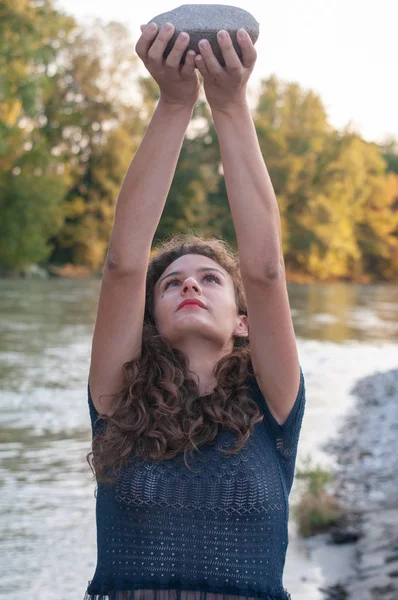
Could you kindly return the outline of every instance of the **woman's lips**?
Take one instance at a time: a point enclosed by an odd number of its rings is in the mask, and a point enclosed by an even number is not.
[[[193,307],[204,308],[205,310],[206,306],[199,300],[183,300],[185,301],[181,302],[178,308],[178,310],[184,307],[189,306]]]

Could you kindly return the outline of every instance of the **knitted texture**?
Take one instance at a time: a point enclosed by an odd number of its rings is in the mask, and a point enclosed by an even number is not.
[[[256,598],[267,600],[287,600],[291,597],[283,587],[282,580],[288,541],[288,499],[293,481],[298,442],[305,406],[305,384],[300,366],[300,384],[296,400],[287,420],[281,425],[274,419],[250,369],[247,383],[250,396],[260,408],[265,420],[254,425],[254,432],[238,454],[224,455],[218,448],[233,449],[237,434],[223,428],[212,445],[202,446],[188,457],[189,470],[185,465],[182,452],[171,460],[163,461],[136,459],[127,463],[113,487],[98,483],[96,503],[97,543],[97,566],[93,577],[90,581],[83,600],[198,600],[229,600]],[[88,400],[93,436],[102,432],[104,424],[95,408],[88,387]]]

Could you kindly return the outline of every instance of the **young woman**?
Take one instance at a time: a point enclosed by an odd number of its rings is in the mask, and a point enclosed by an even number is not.
[[[160,100],[121,188],[102,282],[92,348],[88,391],[93,440],[92,467],[97,480],[97,568],[85,594],[85,600],[186,600],[261,598],[265,600],[287,600],[290,596],[281,583],[287,546],[288,502],[305,402],[305,384],[298,357],[285,279],[279,212],[272,185],[263,161],[246,98],[246,86],[256,60],[256,50],[247,34],[237,38],[244,54],[241,62],[227,33],[217,35],[227,65],[222,68],[208,46],[200,44],[200,56],[188,53],[184,67],[179,64],[190,39],[181,33],[166,61],[162,57],[175,28],[165,26],[159,31],[150,25],[144,29],[135,50],[160,87]],[[203,77],[204,87],[219,138],[227,191],[238,242],[237,257],[222,240],[178,235],[161,246],[154,258],[150,259],[152,241],[165,204],[185,134],[200,88],[196,67]]]

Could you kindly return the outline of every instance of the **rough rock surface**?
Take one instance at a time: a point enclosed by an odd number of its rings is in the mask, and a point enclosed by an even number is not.
[[[214,53],[221,65],[226,65],[217,41],[217,32],[223,28],[229,33],[238,56],[242,59],[242,52],[237,41],[237,31],[241,28],[246,29],[254,45],[259,36],[259,24],[253,16],[247,11],[234,6],[211,4],[194,4],[190,5],[183,5],[171,11],[158,15],[148,22],[155,22],[160,29],[167,21],[175,25],[175,31],[164,52],[164,58],[168,57],[180,32],[187,32],[190,36],[190,42],[182,58],[181,64],[184,64],[187,52],[192,49],[199,53],[198,42],[202,39],[207,39],[211,45]]]
[[[361,514],[361,535],[357,545],[355,575],[343,584],[349,600],[398,600],[398,395],[398,369],[384,373],[377,373],[360,381],[353,391],[358,398],[355,412],[346,422],[337,440],[327,445],[327,450],[334,452],[337,456],[341,467],[336,476],[335,487],[335,495],[347,508],[348,514]]]

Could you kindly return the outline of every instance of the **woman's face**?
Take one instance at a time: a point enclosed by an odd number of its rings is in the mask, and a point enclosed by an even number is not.
[[[177,259],[168,266],[155,285],[154,294],[154,310],[155,322],[159,333],[167,339],[170,345],[177,347],[179,343],[186,341],[189,337],[207,339],[223,347],[233,344],[232,335],[247,336],[247,316],[238,314],[233,281],[229,273],[213,260],[202,255],[194,254],[187,254]],[[194,301],[199,303],[180,306],[186,300]]]

